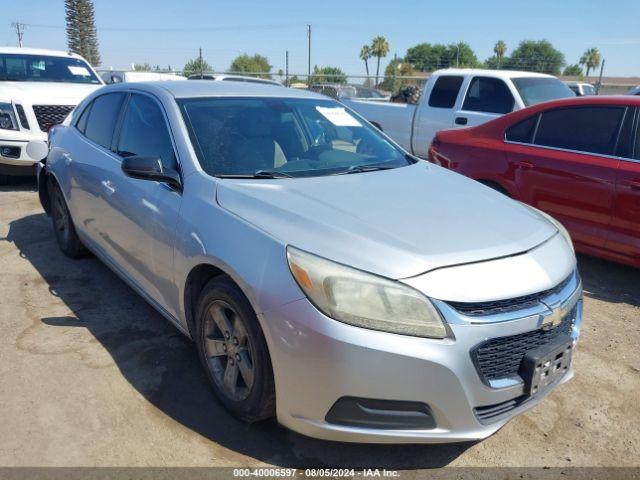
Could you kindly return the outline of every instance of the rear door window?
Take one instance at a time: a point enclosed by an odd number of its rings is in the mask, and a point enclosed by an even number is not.
[[[511,112],[513,109],[515,101],[511,92],[505,82],[497,78],[481,77],[475,77],[472,80],[467,91],[464,103],[462,109],[468,111],[504,114]]]
[[[127,106],[123,121],[118,143],[117,153],[123,157],[135,155],[157,157],[161,159],[164,168],[177,170],[177,164],[169,131],[163,114],[158,104],[151,98],[145,95],[133,94]]]
[[[443,75],[437,79],[430,95],[429,102],[428,101],[429,106],[437,108],[454,108],[463,80],[463,76],[451,76]]]
[[[613,155],[619,128],[625,111],[625,107],[604,106],[600,107],[582,107],[557,109],[543,112],[537,129],[534,143],[537,145],[603,155]]]
[[[628,108],[620,132],[616,149],[616,156],[629,159],[633,158],[634,148],[634,126],[635,108]]]
[[[89,114],[85,130],[86,137],[105,148],[110,149],[113,137],[114,129],[119,116],[122,104],[126,94],[122,92],[117,92],[103,95],[98,97],[93,101]]]

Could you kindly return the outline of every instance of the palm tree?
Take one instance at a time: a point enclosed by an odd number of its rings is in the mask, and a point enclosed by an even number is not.
[[[600,65],[601,59],[601,54],[597,48],[589,48],[583,55],[580,59],[579,64],[585,66],[586,70],[586,77],[588,77],[590,70],[595,69]]]
[[[373,39],[371,47],[371,54],[377,58],[376,75],[376,85],[378,84],[379,70],[380,63],[380,59],[388,54],[389,50],[389,45],[385,37],[378,36]]]
[[[502,40],[500,40],[495,44],[494,48],[494,52],[497,58],[498,62],[497,61],[498,68],[500,68],[502,60],[503,59],[507,49],[506,43]]]
[[[369,75],[368,60],[372,55],[371,51],[371,47],[367,45],[364,45],[361,49],[360,54],[360,58],[364,61],[365,65],[366,72],[367,78],[367,84],[369,81]]]

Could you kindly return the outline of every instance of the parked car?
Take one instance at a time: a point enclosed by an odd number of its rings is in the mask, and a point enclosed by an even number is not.
[[[50,131],[50,154],[39,170],[39,194],[61,250],[73,258],[90,249],[194,342],[215,394],[228,411],[250,422],[275,415],[281,424],[305,435],[332,440],[374,442],[450,442],[484,438],[545,397],[552,388],[572,378],[571,353],[579,334],[581,315],[581,284],[570,239],[560,224],[541,213],[466,178],[411,156],[342,104],[312,92],[239,82],[156,82],[144,84],[108,86],[88,97],[66,122]]]
[[[573,92],[564,84],[553,76],[528,72],[466,69],[448,69],[435,72],[427,82],[418,105],[345,100],[345,103],[387,134],[407,150],[420,157],[426,158],[429,145],[436,132],[442,129],[464,127],[478,125],[507,113],[538,103],[554,99],[574,96]]]
[[[597,95],[597,92],[595,86],[589,83],[584,82],[572,81],[565,81],[564,83],[574,92],[576,96],[588,96]]]
[[[640,86],[637,87],[631,90],[628,94],[631,95],[640,95]]]
[[[625,96],[585,97],[547,103],[520,111],[472,129],[439,132],[430,149],[429,159],[433,162],[472,178],[488,184],[514,198],[544,211],[561,222],[569,230],[578,251],[588,254],[640,267],[640,137],[638,116],[640,98]]]
[[[100,71],[99,73],[101,77],[106,84],[129,82],[162,81],[171,80],[186,80],[187,78],[172,72],[139,71],[115,70],[107,70],[105,71]]]
[[[241,82],[254,83],[266,84],[273,85],[282,86],[282,84],[275,80],[262,78],[258,77],[222,74],[211,74],[206,73],[202,74],[193,74],[189,75],[188,80],[204,80],[227,81]]]
[[[52,126],[63,121],[72,109],[88,94],[101,86],[102,82],[90,65],[81,56],[67,52],[26,48],[0,47],[0,185],[7,184],[11,175],[35,175],[35,166],[42,158],[38,156],[39,146],[47,137],[47,131]]]
[[[338,100],[345,98],[351,98],[356,96],[357,92],[355,87],[348,85],[341,84],[323,83],[313,84],[309,86],[309,90],[326,96]]]
[[[360,85],[337,84],[327,83],[321,83],[319,84],[312,84],[309,88],[310,90],[341,101],[345,99],[365,99],[369,101],[389,101],[391,96],[376,89]]]

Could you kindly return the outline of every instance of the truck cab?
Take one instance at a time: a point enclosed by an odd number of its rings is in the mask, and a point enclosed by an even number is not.
[[[8,47],[0,47],[0,185],[8,183],[11,175],[19,176],[36,174],[34,166],[43,158],[38,158],[42,143],[47,141],[48,130],[54,125],[61,123],[82,99],[97,88],[102,86],[103,82],[86,60],[77,54],[61,51]]]
[[[426,83],[418,105],[398,104],[384,104],[362,101],[350,101],[348,105],[381,129],[405,148],[417,156],[426,158],[431,141],[439,130],[479,125],[505,114],[543,101],[574,96],[573,92],[557,78],[550,75],[528,72],[469,69],[447,69],[434,72]]]

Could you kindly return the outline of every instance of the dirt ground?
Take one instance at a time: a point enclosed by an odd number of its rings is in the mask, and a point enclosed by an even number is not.
[[[579,258],[585,289],[585,311],[581,341],[575,356],[576,377],[534,408],[483,442],[435,446],[399,446],[340,444],[309,439],[286,430],[271,422],[247,426],[232,419],[213,398],[190,342],[94,257],[75,261],[64,257],[56,246],[50,223],[38,203],[34,185],[0,188],[0,466],[210,466],[363,467],[411,470],[444,466],[640,466],[640,271],[587,257]]]

